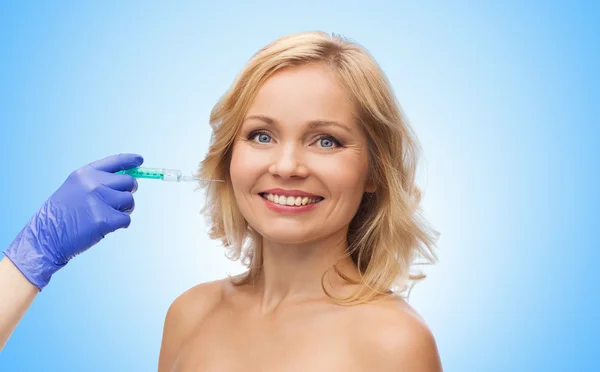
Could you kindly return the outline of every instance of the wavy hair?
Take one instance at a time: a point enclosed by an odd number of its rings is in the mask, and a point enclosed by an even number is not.
[[[213,132],[208,153],[198,168],[197,174],[200,179],[222,179],[225,183],[201,182],[200,187],[207,191],[207,201],[203,211],[207,218],[210,238],[220,240],[233,260],[241,259],[248,269],[245,273],[233,278],[235,284],[249,283],[259,274],[262,262],[262,237],[249,226],[236,204],[229,172],[233,144],[244,118],[260,86],[274,73],[282,68],[320,62],[329,67],[354,103],[357,119],[367,137],[369,164],[369,177],[377,191],[364,194],[357,212],[350,224],[347,236],[347,253],[357,266],[360,276],[360,287],[347,297],[334,297],[322,286],[326,294],[339,304],[349,305],[367,302],[380,295],[391,294],[393,289],[400,294],[409,293],[415,281],[426,277],[421,273],[414,273],[411,269],[417,264],[428,264],[437,261],[434,245],[439,234],[429,226],[422,216],[420,207],[421,193],[415,182],[417,164],[420,151],[412,129],[404,117],[386,76],[368,51],[358,44],[338,35],[329,35],[323,32],[304,32],[280,38],[258,51],[249,61],[235,80],[232,86],[215,105],[211,113],[210,122]],[[346,281],[353,282],[333,266],[334,270]]]

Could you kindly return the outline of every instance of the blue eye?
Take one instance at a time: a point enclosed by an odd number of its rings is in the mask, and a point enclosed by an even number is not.
[[[259,142],[266,143],[270,141],[270,136],[266,134],[259,134],[258,137]]]
[[[322,136],[317,142],[321,145],[318,147],[327,148],[332,148],[336,147],[341,146],[340,142],[335,139],[334,137],[330,136]]]
[[[271,140],[271,136],[263,132],[253,132],[247,137],[259,143],[269,143]]]

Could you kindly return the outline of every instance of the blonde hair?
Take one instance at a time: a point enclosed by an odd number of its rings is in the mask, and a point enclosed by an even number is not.
[[[417,259],[421,263],[432,263],[438,260],[433,249],[438,234],[422,219],[419,206],[421,194],[415,180],[419,149],[411,128],[404,118],[387,78],[373,58],[363,47],[340,36],[319,32],[305,32],[282,37],[258,51],[250,60],[229,89],[213,108],[210,118],[213,133],[208,154],[201,163],[197,173],[201,179],[222,179],[226,183],[201,183],[207,194],[207,203],[203,210],[209,222],[209,234],[212,239],[219,239],[228,251],[230,259],[240,259],[249,268],[247,272],[233,279],[235,284],[249,283],[259,274],[262,261],[262,238],[247,223],[236,204],[229,174],[232,146],[246,114],[260,86],[279,69],[311,63],[322,63],[330,68],[353,101],[358,119],[368,140],[369,176],[376,189],[375,193],[366,193],[355,216],[351,222],[347,236],[348,253],[358,268],[361,284],[352,295],[342,298],[333,297],[322,285],[326,294],[339,304],[355,304],[367,302],[382,294],[389,294],[391,289],[396,289],[398,293],[409,292],[415,280],[422,279],[424,275],[409,272]],[[350,280],[334,267],[335,271],[344,279]]]

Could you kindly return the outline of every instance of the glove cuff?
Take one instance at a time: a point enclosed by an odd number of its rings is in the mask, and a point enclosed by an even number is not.
[[[35,239],[29,239],[25,231],[26,227],[17,236],[8,248],[4,252],[5,255],[30,282],[41,290],[48,284],[53,274],[66,264],[56,264],[50,257],[46,257],[42,248],[37,246]]]

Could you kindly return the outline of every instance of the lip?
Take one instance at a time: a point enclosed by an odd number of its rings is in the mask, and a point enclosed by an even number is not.
[[[266,190],[260,193],[261,194],[266,194],[266,193],[279,195],[296,197],[300,196],[301,197],[318,197],[322,198],[322,196],[305,192],[300,190],[287,190],[279,188],[276,188],[272,189]]]

